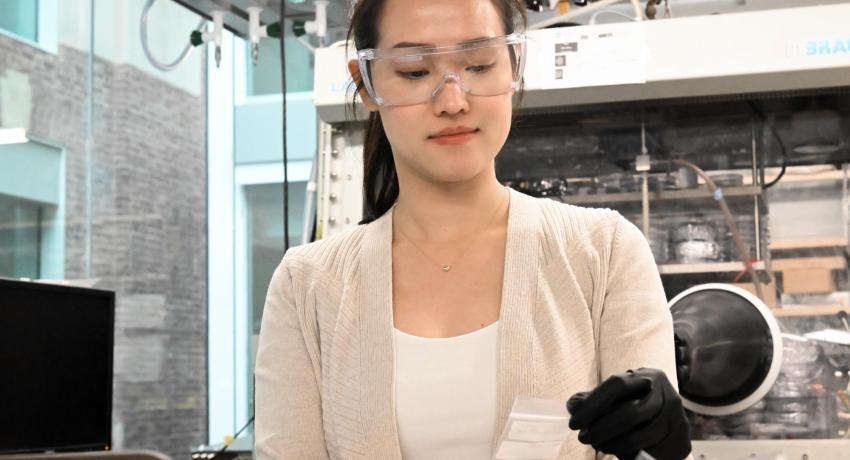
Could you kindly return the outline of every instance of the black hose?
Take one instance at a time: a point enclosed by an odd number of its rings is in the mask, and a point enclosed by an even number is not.
[[[769,121],[761,109],[752,101],[747,101],[752,109],[759,117],[764,125],[767,125],[779,145],[782,157],[781,169],[779,175],[770,182],[766,184],[762,187],[763,190],[767,190],[775,185],[781,180],[785,173],[789,159],[787,149],[784,143],[776,129],[773,122]]]

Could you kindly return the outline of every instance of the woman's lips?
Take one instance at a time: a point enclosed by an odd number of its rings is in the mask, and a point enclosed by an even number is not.
[[[444,135],[434,136],[429,137],[429,139],[441,145],[458,145],[463,144],[469,141],[477,134],[479,130],[475,129],[476,130],[461,133]]]

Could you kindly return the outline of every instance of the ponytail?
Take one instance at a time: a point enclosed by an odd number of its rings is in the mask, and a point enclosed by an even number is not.
[[[399,184],[391,147],[383,127],[379,112],[371,112],[366,127],[363,148],[363,162],[364,166],[363,185],[364,211],[363,219],[360,224],[368,223],[380,217],[392,207],[399,195]]]
[[[384,130],[379,112],[370,112],[365,129],[363,147],[363,218],[360,224],[368,223],[380,217],[392,207],[399,195],[399,185],[391,146]],[[377,22],[383,7],[383,0],[359,0],[354,2],[347,36],[349,44],[353,38],[356,49],[371,48],[376,46],[378,39]],[[353,83],[355,87],[350,107],[350,114],[356,115],[356,94],[365,90],[362,78],[355,76]]]

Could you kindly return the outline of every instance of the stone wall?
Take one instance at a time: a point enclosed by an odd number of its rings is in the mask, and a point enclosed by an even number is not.
[[[94,131],[91,169],[86,163],[87,54],[61,45],[56,56],[0,34],[0,79],[10,73],[25,74],[31,94],[30,134],[64,147],[66,163],[65,206],[66,211],[65,278],[85,278],[87,227],[91,223],[91,277],[100,279],[97,287],[117,291],[115,332],[113,438],[115,448],[148,448],[163,451],[176,458],[186,458],[191,448],[207,441],[207,368],[206,349],[207,309],[205,95],[193,96],[133,67],[96,59],[94,82]],[[91,180],[91,217],[86,214],[87,185]]]

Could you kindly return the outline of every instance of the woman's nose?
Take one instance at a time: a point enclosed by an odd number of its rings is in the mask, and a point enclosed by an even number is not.
[[[435,90],[432,97],[432,106],[436,115],[440,117],[443,113],[452,114],[469,111],[469,106],[467,96],[468,90],[464,88],[459,78],[455,75],[447,75]]]

